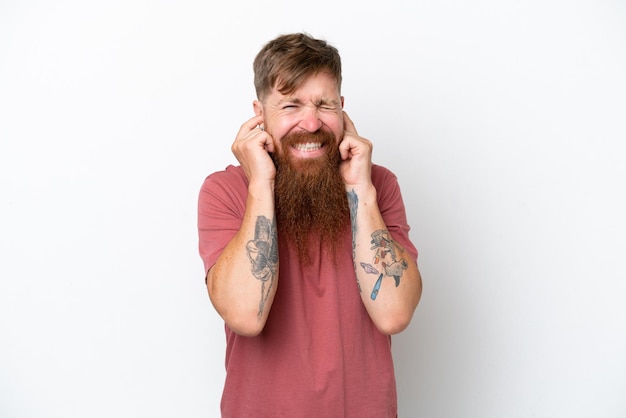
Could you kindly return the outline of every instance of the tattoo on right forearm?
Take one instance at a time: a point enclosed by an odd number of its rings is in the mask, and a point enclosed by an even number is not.
[[[358,197],[353,188],[352,190],[347,193],[347,197],[349,206],[351,225],[352,241],[352,246],[353,266],[356,274],[356,221],[358,206]],[[362,292],[361,286],[357,276],[356,280],[359,292]]]
[[[266,302],[274,283],[278,266],[278,250],[277,231],[275,223],[270,221],[266,216],[258,216],[255,226],[255,235],[253,240],[248,241],[246,248],[248,257],[251,262],[251,271],[255,278],[262,282],[261,291],[261,299],[259,305],[258,317],[260,318],[263,314]]]

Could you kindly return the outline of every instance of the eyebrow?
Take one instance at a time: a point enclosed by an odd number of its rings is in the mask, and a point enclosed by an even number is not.
[[[302,104],[301,100],[297,98],[293,97],[285,97],[278,101],[278,104],[291,103],[298,104]]]
[[[328,105],[332,105],[337,106],[339,103],[339,101],[332,99],[328,99],[322,98],[314,101],[315,106]],[[298,98],[294,97],[287,97],[283,99],[282,99],[277,103],[280,105],[286,103],[291,103],[300,105],[304,103]]]

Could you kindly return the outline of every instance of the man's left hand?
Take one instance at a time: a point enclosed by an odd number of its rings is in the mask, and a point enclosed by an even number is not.
[[[343,112],[344,128],[344,134],[343,139],[339,146],[340,155],[343,161],[340,166],[341,173],[346,185],[346,190],[359,189],[367,187],[371,184],[371,161],[373,145],[369,140],[359,136],[353,123],[345,111]]]

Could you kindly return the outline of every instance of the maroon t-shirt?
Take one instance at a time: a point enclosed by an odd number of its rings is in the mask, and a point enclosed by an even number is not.
[[[353,418],[392,418],[397,416],[396,389],[390,337],[379,332],[369,317],[361,301],[353,265],[350,227],[337,234],[346,244],[339,254],[337,264],[333,264],[324,241],[312,246],[313,264],[304,268],[298,261],[295,250],[284,242],[279,242],[280,270],[277,290],[266,325],[260,335],[251,338],[237,335],[226,326],[226,379],[221,403],[222,417],[227,418]],[[216,261],[220,253],[239,229],[245,209],[248,181],[241,167],[230,166],[205,178],[199,197],[199,248],[206,272]],[[417,251],[409,239],[405,210],[396,177],[387,169],[374,165],[372,169],[372,179],[377,191],[378,204],[388,229],[394,239],[413,257],[417,258]]]

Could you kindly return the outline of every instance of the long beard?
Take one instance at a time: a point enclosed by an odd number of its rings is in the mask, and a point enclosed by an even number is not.
[[[293,243],[302,262],[306,265],[310,265],[312,261],[309,252],[310,244],[316,237],[329,248],[334,259],[337,250],[342,243],[338,238],[342,236],[343,229],[349,224],[350,218],[345,185],[339,169],[341,160],[337,142],[332,133],[318,131],[314,133],[298,133],[287,136],[281,142],[282,152],[274,154],[274,159],[277,169],[275,184],[275,192],[277,227],[281,239],[287,239]],[[313,159],[290,159],[289,148],[293,143],[321,142],[327,151],[323,156]]]

